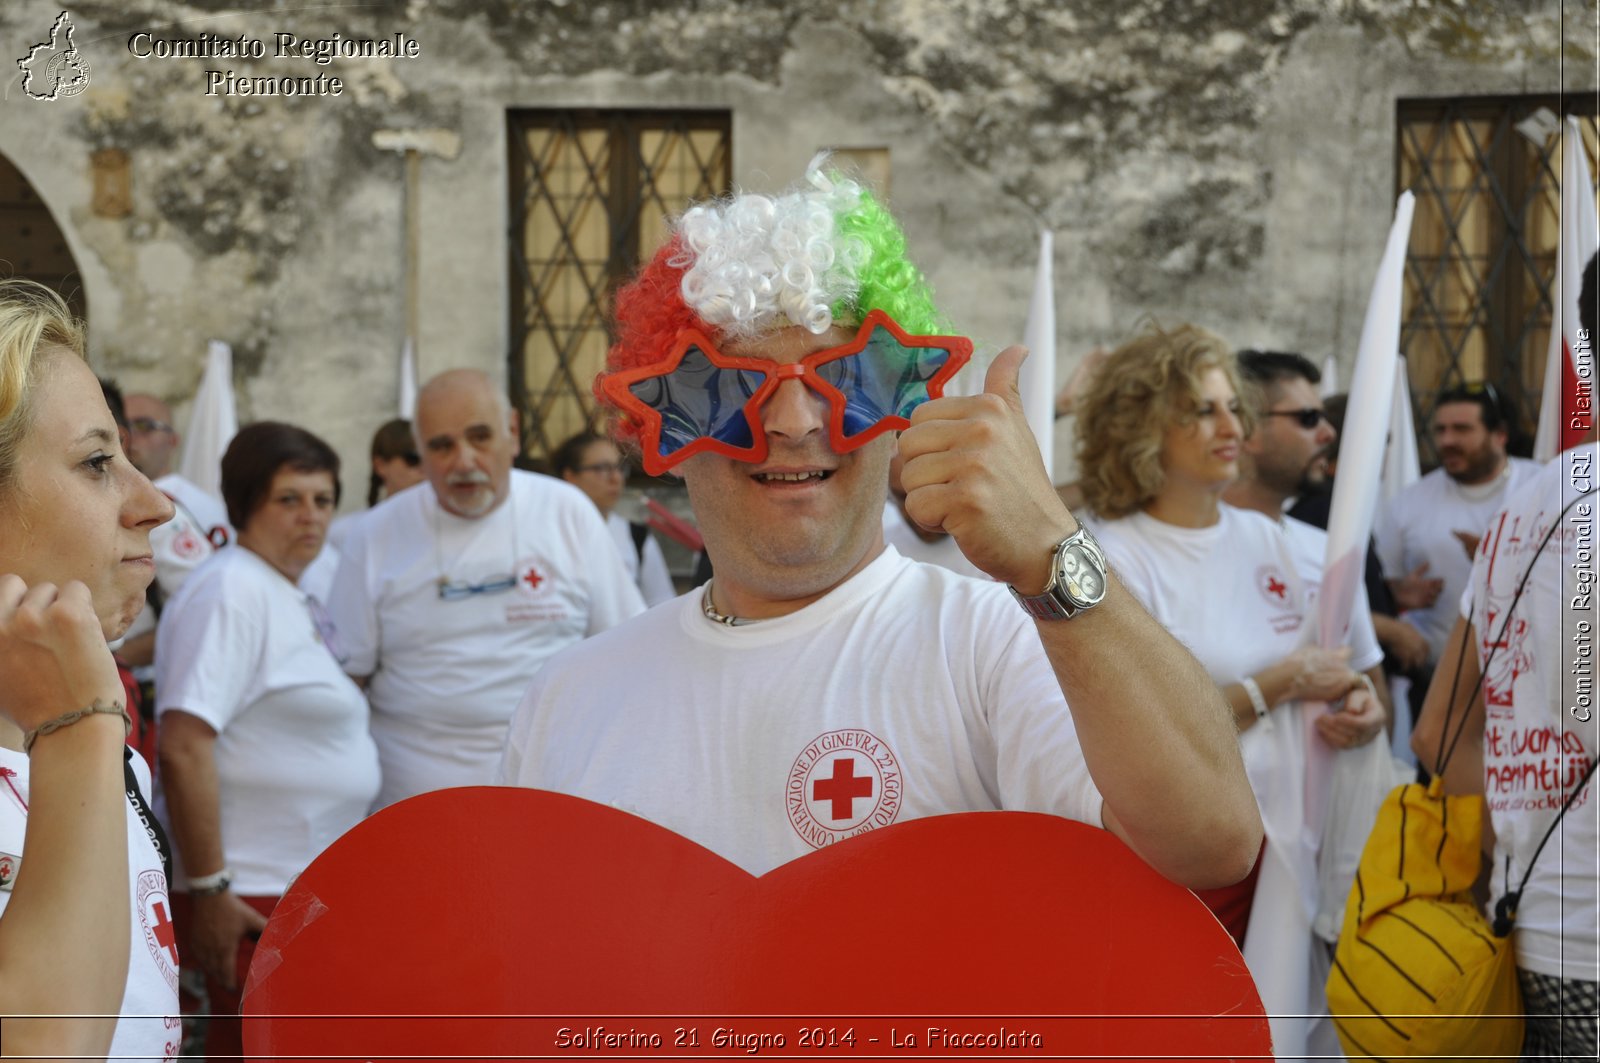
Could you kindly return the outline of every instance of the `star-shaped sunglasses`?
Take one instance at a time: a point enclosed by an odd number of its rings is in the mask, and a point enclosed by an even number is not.
[[[814,352],[792,364],[725,355],[698,329],[681,330],[668,355],[656,363],[605,375],[600,384],[606,395],[639,424],[643,466],[650,475],[659,475],[698,453],[710,452],[753,464],[766,459],[767,441],[759,410],[785,379],[799,379],[829,403],[829,440],[836,454],[856,449],[884,432],[905,429],[916,406],[943,395],[943,388],[972,355],[972,341],[962,336],[910,336],[881,309],[868,312],[853,340],[846,344]]]

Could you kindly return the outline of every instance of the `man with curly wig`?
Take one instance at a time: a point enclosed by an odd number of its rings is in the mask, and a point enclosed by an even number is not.
[[[1022,347],[1002,351],[975,397],[941,397],[943,383],[971,350],[968,341],[948,334],[892,216],[864,187],[814,163],[800,187],[777,197],[749,194],[694,207],[676,221],[669,241],[617,299],[617,339],[596,391],[619,412],[618,434],[638,443],[646,469],[682,476],[716,571],[711,583],[557,656],[536,679],[513,718],[500,780],[582,796],[638,814],[685,835],[756,874],[851,835],[917,817],[989,809],[1038,810],[1106,827],[1168,878],[1192,886],[1222,885],[1245,875],[1262,836],[1226,708],[1198,665],[1095,561],[1098,553],[1052,489],[1016,392]],[[904,559],[881,538],[888,465],[898,447],[911,518],[949,533],[991,583]]]

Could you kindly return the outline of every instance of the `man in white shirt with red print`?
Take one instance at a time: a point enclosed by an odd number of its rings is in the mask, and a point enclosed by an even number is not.
[[[976,397],[936,398],[971,346],[942,327],[921,274],[905,259],[899,227],[866,189],[813,163],[806,184],[778,198],[748,194],[689,210],[654,260],[617,297],[618,334],[601,387],[639,439],[647,471],[681,474],[716,571],[711,583],[562,654],[537,677],[514,717],[499,779],[609,803],[673,829],[756,874],[853,834],[924,816],[1002,808],[1052,813],[1110,829],[1166,877],[1189,886],[1218,886],[1244,877],[1260,845],[1261,828],[1226,706],[1201,667],[1106,571],[1103,557],[1053,491],[1015,390],[1022,347],[1000,353]],[[906,559],[884,544],[881,521],[890,457],[899,448],[910,516],[949,533],[993,584]]]
[[[517,417],[503,392],[481,371],[452,369],[433,378],[419,392],[414,425],[428,483],[401,493],[372,510],[349,532],[331,597],[331,611],[347,656],[345,671],[367,685],[383,780],[375,808],[433,789],[488,783],[502,749],[507,720],[533,676],[554,652],[643,611],[643,603],[623,568],[597,510],[581,491],[556,479],[512,469],[518,446]]]

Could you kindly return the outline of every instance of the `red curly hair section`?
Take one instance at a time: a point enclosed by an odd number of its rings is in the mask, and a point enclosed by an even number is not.
[[[666,357],[680,330],[698,327],[714,340],[718,332],[704,324],[683,300],[680,283],[689,263],[681,236],[676,236],[662,246],[632,281],[617,290],[614,299],[615,341],[608,351],[607,372],[615,372],[653,363]],[[611,434],[620,441],[636,442],[639,426],[615,408],[602,391],[600,382],[606,374],[602,373],[595,380],[592,390],[601,405],[612,410]]]

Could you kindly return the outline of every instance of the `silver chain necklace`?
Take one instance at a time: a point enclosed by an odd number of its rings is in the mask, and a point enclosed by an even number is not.
[[[702,613],[708,620],[721,625],[732,627],[745,626],[758,622],[757,620],[728,615],[717,611],[714,605],[711,592],[712,583],[709,579],[703,590],[702,599]]]

